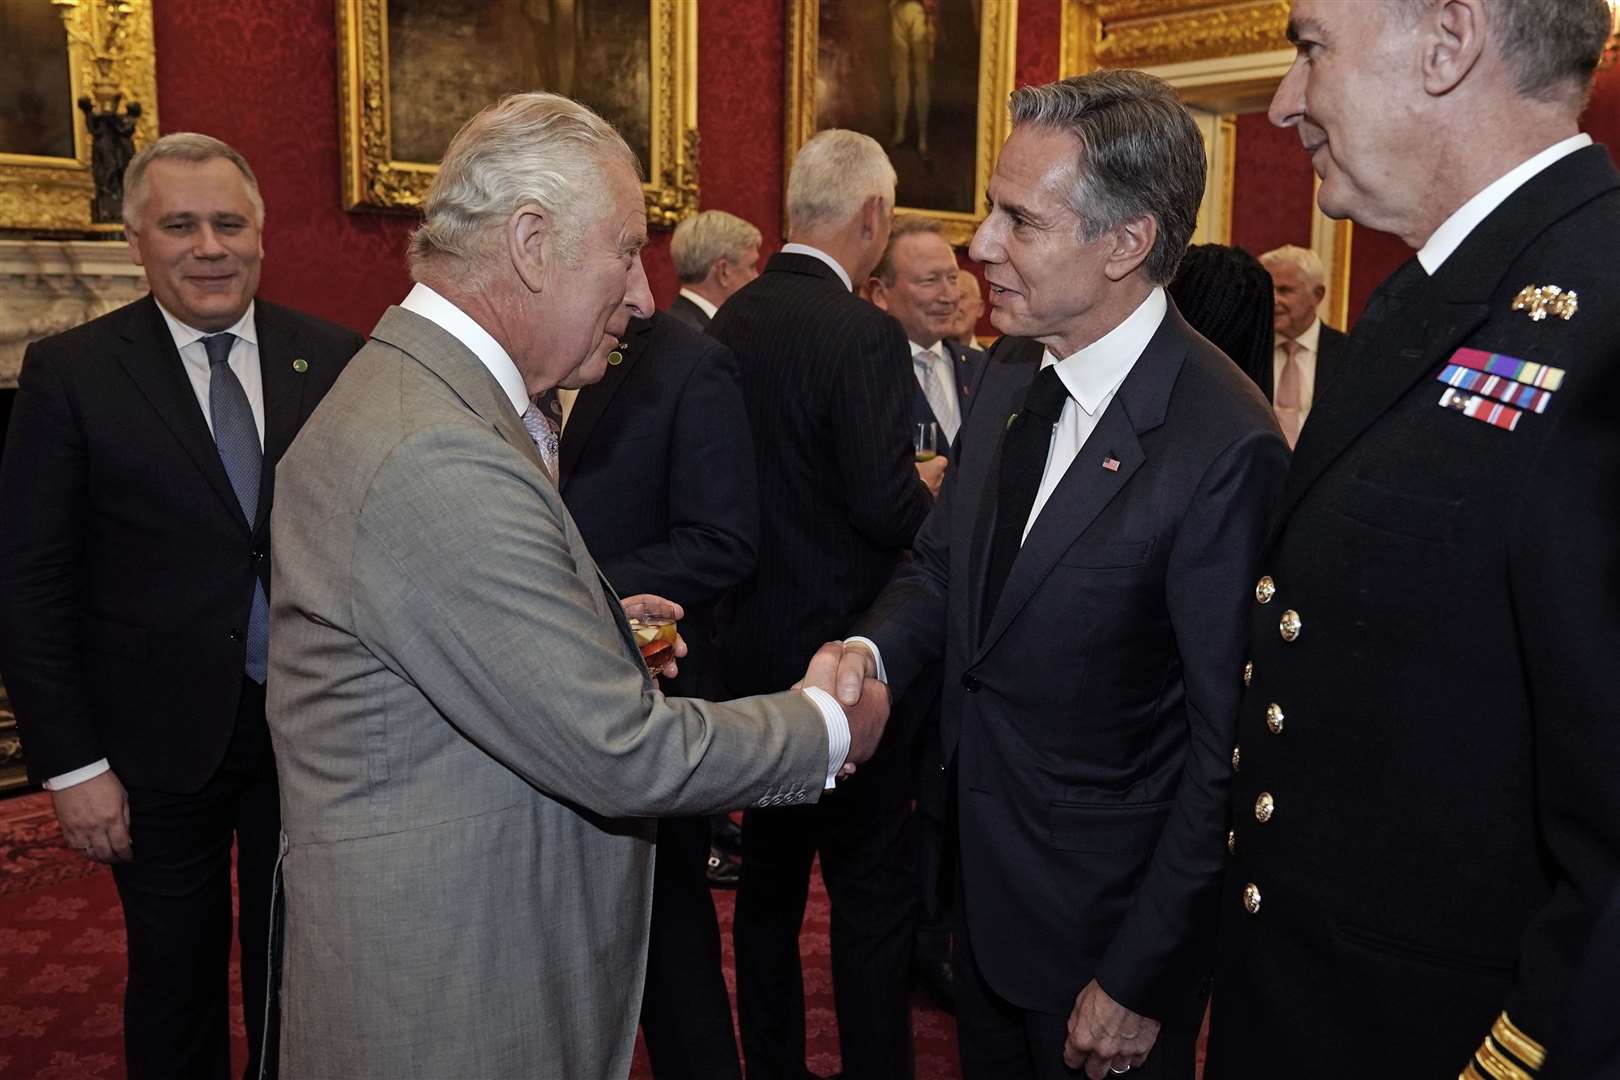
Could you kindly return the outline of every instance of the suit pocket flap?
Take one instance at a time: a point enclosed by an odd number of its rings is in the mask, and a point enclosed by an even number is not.
[[[1153,541],[1091,542],[1081,540],[1070,546],[1059,561],[1064,566],[1097,569],[1136,567],[1146,563],[1153,547]]]
[[[1340,513],[1361,523],[1383,531],[1422,540],[1449,542],[1455,539],[1462,499],[1415,495],[1386,488],[1357,477],[1345,485],[1343,496],[1336,507]]]
[[[1116,804],[1054,802],[1049,805],[1050,842],[1053,847],[1069,851],[1110,853],[1137,852],[1150,849],[1161,831],[1171,803],[1164,802]]]

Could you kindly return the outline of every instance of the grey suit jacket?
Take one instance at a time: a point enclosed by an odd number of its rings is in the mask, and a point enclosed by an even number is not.
[[[798,693],[720,704],[664,698],[646,674],[620,612],[508,400],[476,356],[431,322],[393,307],[291,447],[278,469],[269,716],[282,783],[286,912],[281,1069],[287,1078],[610,1077],[628,1073],[643,979],[653,860],[654,817],[818,799],[827,766],[827,737],[818,710]]]

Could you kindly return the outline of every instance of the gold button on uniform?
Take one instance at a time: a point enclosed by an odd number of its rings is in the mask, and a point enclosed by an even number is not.
[[[1271,733],[1281,735],[1284,730],[1285,715],[1282,709],[1277,703],[1271,703],[1266,710],[1266,724]]]
[[[1256,799],[1254,812],[1256,820],[1262,824],[1271,821],[1275,811],[1275,799],[1269,792],[1262,792]]]
[[[1291,609],[1284,611],[1279,623],[1279,631],[1283,641],[1292,642],[1298,638],[1302,628],[1302,619],[1296,611]]]
[[[1229,853],[1235,854],[1236,838],[1235,830],[1229,830],[1227,838],[1227,848]]]
[[[1239,771],[1241,762],[1241,755],[1240,746],[1236,745],[1232,749],[1231,763],[1234,772]]]
[[[1243,670],[1243,682],[1245,687],[1251,686],[1254,670],[1254,665],[1252,661],[1246,661]]]
[[[1260,909],[1262,897],[1259,887],[1253,883],[1247,883],[1243,889],[1242,900],[1245,910],[1252,915],[1257,914]]]
[[[1268,575],[1260,578],[1255,589],[1255,595],[1258,602],[1263,605],[1270,602],[1276,591],[1275,581]]]

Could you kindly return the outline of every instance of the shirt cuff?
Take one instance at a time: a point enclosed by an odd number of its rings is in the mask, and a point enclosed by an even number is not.
[[[832,696],[817,687],[805,687],[801,690],[821,712],[828,733],[828,766],[824,787],[828,790],[835,788],[837,774],[844,764],[849,751],[850,737],[848,722],[841,706]]]
[[[46,791],[60,791],[92,779],[110,770],[110,763],[104,758],[88,765],[48,779],[42,786]]]
[[[855,644],[860,644],[870,651],[875,661],[877,680],[886,684],[888,683],[885,666],[879,648],[875,642],[865,636],[854,636],[844,639],[843,645]]]

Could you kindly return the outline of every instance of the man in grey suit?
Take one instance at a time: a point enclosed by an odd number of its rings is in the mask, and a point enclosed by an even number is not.
[[[698,213],[681,221],[672,234],[670,252],[681,287],[679,294],[667,310],[669,314],[697,330],[704,331],[720,306],[734,293],[757,277],[762,236],[758,228],[741,218],[723,211],[712,210]]]
[[[590,110],[553,94],[518,94],[481,112],[451,141],[411,246],[413,293],[389,312],[287,454],[278,475],[269,715],[283,788],[285,936],[283,1068],[290,1077],[609,1077],[628,1073],[643,981],[657,816],[814,801],[844,767],[870,756],[881,734],[887,698],[846,713],[818,689],[718,704],[662,697],[642,663],[634,638],[557,492],[555,431],[532,399],[595,380],[629,317],[653,308],[640,256],[647,230],[635,158],[617,134]]]

